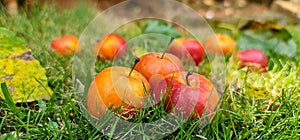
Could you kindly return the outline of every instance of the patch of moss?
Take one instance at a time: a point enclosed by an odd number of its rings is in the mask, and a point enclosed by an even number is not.
[[[264,73],[258,72],[248,72],[244,69],[238,70],[238,67],[236,65],[230,64],[229,63],[228,68],[227,83],[233,87],[237,89],[239,88],[242,89],[245,85],[246,87],[246,92],[245,92],[249,97],[258,98],[265,98],[274,99],[277,97],[281,96],[282,91],[286,91],[291,89],[295,89],[299,92],[300,91],[299,86],[300,88],[300,70],[298,66],[297,68],[297,62],[291,61],[287,61],[283,64],[285,65],[280,66],[277,64],[270,70]],[[299,93],[294,96],[300,96],[300,93]]]

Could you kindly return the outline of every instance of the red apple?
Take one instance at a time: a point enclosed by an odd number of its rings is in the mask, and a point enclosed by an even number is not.
[[[94,49],[94,52],[101,57],[101,55],[104,59],[108,60],[112,60],[115,58],[119,58],[123,56],[127,53],[129,49],[127,44],[124,38],[118,34],[112,33],[105,36],[98,43]]]
[[[184,118],[188,118],[192,113],[194,118],[196,117],[200,117],[207,111],[208,114],[212,113],[216,108],[220,97],[213,85],[208,79],[201,75],[195,73],[181,72],[176,72],[168,75],[161,81],[155,86],[151,94],[158,103],[163,102],[168,112],[174,109],[175,113],[184,113]],[[164,98],[164,96],[167,91],[167,94]]]
[[[87,97],[87,109],[89,113],[97,118],[104,115],[109,107],[112,107],[112,109],[117,109],[115,108],[121,107],[121,109],[117,112],[125,116],[131,115],[135,112],[134,108],[142,108],[146,95],[145,91],[149,92],[150,88],[149,83],[143,75],[136,71],[132,69],[125,67],[113,66],[115,67],[110,67],[105,69],[98,74],[92,82],[89,89]]]
[[[51,48],[56,51],[56,53],[63,55],[70,55],[75,52],[73,51],[79,52],[81,49],[79,45],[79,41],[78,40],[75,36],[69,34],[64,36],[63,36],[52,41],[51,44]]]
[[[203,47],[196,39],[186,38],[180,38],[176,39],[171,47],[171,48],[170,52],[175,55],[181,58],[187,58],[191,57],[196,65],[197,65],[202,61],[205,54]]]
[[[135,68],[138,72],[142,73],[150,83],[151,85],[156,83],[167,74],[172,73],[178,71],[183,71],[184,69],[183,65],[179,58],[174,55],[168,53],[164,53],[152,52],[153,53],[149,53],[141,57]]]
[[[209,52],[212,53],[218,54],[223,53],[224,55],[228,55],[233,53],[236,49],[236,44],[234,40],[229,36],[225,34],[218,33],[216,34],[211,35],[204,41],[204,45]]]
[[[268,65],[268,61],[267,57],[261,50],[257,49],[247,49],[249,50],[245,50],[238,53],[238,59],[240,67],[249,67],[251,71],[252,70],[255,70],[266,71]]]

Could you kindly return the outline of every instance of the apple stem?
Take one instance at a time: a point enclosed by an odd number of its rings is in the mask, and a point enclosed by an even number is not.
[[[134,64],[131,69],[131,70],[128,75],[128,78],[130,76],[134,69],[136,65],[140,60],[137,56],[134,63]]]
[[[161,57],[162,60],[166,52],[170,47],[172,43],[175,38],[173,37],[172,36],[168,44],[168,45],[164,51]]]
[[[188,72],[186,76],[186,82],[189,87],[190,85],[188,78],[189,76],[193,74],[193,72]]]

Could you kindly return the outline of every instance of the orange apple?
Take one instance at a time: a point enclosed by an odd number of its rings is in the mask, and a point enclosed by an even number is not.
[[[208,114],[212,113],[216,108],[219,101],[220,97],[213,85],[207,78],[199,74],[187,72],[176,72],[167,75],[155,86],[151,94],[155,100],[159,103],[164,103],[165,108],[169,112],[173,111],[176,113],[183,113],[186,120],[191,114],[193,118],[201,117],[206,110]],[[164,94],[168,94],[165,97]]]
[[[202,61],[205,54],[203,47],[196,39],[188,38],[177,38],[179,39],[175,39],[174,43],[171,45],[171,49],[170,52],[175,55],[179,57],[180,58],[188,58],[190,55],[191,57],[196,65],[197,65]]]
[[[223,53],[224,55],[228,55],[233,53],[236,49],[236,44],[234,40],[229,36],[225,34],[218,33],[216,34],[211,35],[205,40],[204,45],[209,52],[219,54],[219,53]],[[218,51],[221,50],[222,52]]]
[[[74,51],[79,52],[81,49],[79,45],[79,41],[78,40],[75,36],[69,34],[64,36],[63,36],[52,41],[51,44],[51,48],[57,53],[63,55],[70,55],[74,53]]]
[[[170,73],[172,73],[178,71],[183,71],[184,69],[183,65],[179,58],[172,54],[168,53],[165,53],[153,52],[142,56],[136,66],[135,69],[136,70],[145,76],[148,81],[150,81],[151,86],[153,84],[154,84],[164,76]]]
[[[110,67],[105,69],[98,74],[92,82],[89,89],[87,96],[87,109],[90,114],[97,118],[103,116],[106,112],[109,107],[112,107],[112,109],[117,109],[115,108],[121,107],[121,109],[117,112],[126,116],[135,112],[135,109],[144,107],[143,106],[146,94],[145,91],[149,92],[150,88],[149,83],[143,75],[136,71],[132,69],[125,67],[113,66],[115,67]]]
[[[98,56],[102,57],[107,60],[112,60],[115,58],[119,58],[123,56],[127,53],[129,49],[127,43],[123,37],[117,34],[113,33],[112,33],[103,37],[98,43],[94,49],[94,51]]]

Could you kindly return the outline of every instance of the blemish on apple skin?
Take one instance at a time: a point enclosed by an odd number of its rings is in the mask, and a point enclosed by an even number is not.
[[[188,78],[189,76],[193,74],[193,72],[188,72],[186,76],[186,82],[189,87],[190,85]]]

